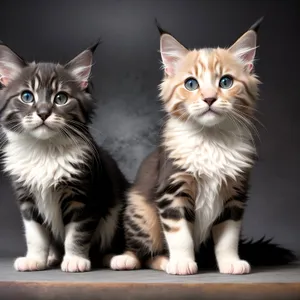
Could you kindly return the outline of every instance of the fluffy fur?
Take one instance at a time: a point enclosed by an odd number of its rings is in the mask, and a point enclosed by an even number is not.
[[[91,270],[91,257],[98,263],[101,257],[113,251],[122,251],[123,241],[122,229],[119,223],[123,207],[124,194],[128,184],[113,158],[96,144],[89,131],[89,125],[95,104],[88,88],[92,62],[92,56],[95,46],[82,52],[66,65],[47,63],[27,63],[5,45],[0,45],[0,76],[3,87],[0,97],[0,118],[6,141],[3,151],[4,170],[11,178],[22,215],[28,252],[24,257],[17,258],[14,265],[16,270],[21,271],[41,270],[61,262],[61,270],[68,272],[82,272]]]
[[[223,204],[229,196],[220,194],[220,187],[229,180],[236,180],[242,170],[251,166],[252,162],[251,156],[254,151],[253,145],[235,137],[240,133],[232,131],[228,134],[214,130],[204,131],[199,135],[199,128],[189,123],[184,123],[176,119],[170,119],[166,125],[164,137],[165,139],[165,147],[169,153],[169,158],[175,161],[175,164],[182,167],[189,173],[193,174],[197,181],[198,191],[195,201],[195,213],[196,211],[194,240],[196,245],[199,245],[207,239],[211,225],[221,213],[223,209]],[[243,206],[238,203],[237,206]],[[212,139],[209,137],[213,135]]]
[[[253,70],[256,46],[257,31],[259,22],[244,34],[228,49],[217,48],[211,49],[188,50],[171,35],[161,30],[161,54],[164,70],[164,77],[160,87],[160,95],[168,118],[161,135],[161,145],[143,161],[133,186],[128,194],[128,203],[125,214],[127,252],[114,258],[111,265],[112,269],[133,269],[145,265],[151,268],[163,270],[170,274],[185,275],[196,273],[201,263],[199,249],[206,245],[213,246],[217,265],[221,273],[238,274],[249,273],[251,268],[247,259],[254,261],[246,250],[240,253],[239,249],[247,247],[240,240],[241,223],[247,198],[249,176],[256,154],[251,131],[253,114],[258,96],[258,88],[259,82]],[[290,262],[295,258],[290,251],[267,242],[260,242],[261,250],[268,248],[275,252],[273,264]],[[246,244],[250,249],[252,244]],[[260,262],[265,263],[261,257]]]

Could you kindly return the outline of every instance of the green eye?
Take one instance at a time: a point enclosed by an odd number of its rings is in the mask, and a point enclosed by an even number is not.
[[[187,90],[192,91],[193,91],[199,88],[199,84],[197,80],[194,78],[188,78],[187,80],[186,78],[184,85]]]
[[[220,87],[224,89],[229,89],[233,84],[233,78],[229,75],[223,75],[225,76],[221,77],[219,84]]]
[[[61,92],[59,93],[55,96],[54,101],[57,105],[63,105],[67,103],[68,99],[68,95],[65,93]]]
[[[21,96],[21,100],[25,103],[30,104],[28,103],[32,103],[34,102],[34,98],[33,94],[29,91],[26,91],[22,92]]]

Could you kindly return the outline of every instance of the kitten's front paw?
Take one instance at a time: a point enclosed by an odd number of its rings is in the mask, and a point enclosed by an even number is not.
[[[251,269],[250,265],[247,261],[241,260],[227,260],[229,261],[220,262],[219,265],[219,269],[220,273],[229,274],[246,274],[250,273]]]
[[[86,272],[91,270],[91,264],[90,260],[82,257],[76,256],[65,256],[63,259],[61,266],[61,270],[65,272]]]
[[[15,260],[14,265],[15,270],[20,271],[24,271],[22,272],[29,271],[37,271],[46,269],[47,267],[46,261],[42,260],[38,258],[30,257],[20,257]]]
[[[198,268],[196,262],[191,259],[170,259],[166,266],[166,271],[168,274],[177,275],[190,275],[195,274],[198,272]]]
[[[112,257],[111,261],[110,262],[110,268],[114,270],[128,270],[139,269],[140,267],[140,263],[138,259],[138,258],[135,257],[127,254],[122,254],[124,255],[119,255]]]

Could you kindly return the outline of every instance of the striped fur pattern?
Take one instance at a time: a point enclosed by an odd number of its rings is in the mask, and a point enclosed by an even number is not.
[[[253,71],[253,65],[256,47],[256,32],[252,27],[228,49],[215,48],[211,49],[189,50],[168,33],[161,32],[161,54],[165,75],[160,87],[160,95],[168,118],[161,135],[162,145],[144,160],[137,175],[136,180],[128,195],[128,206],[125,213],[125,222],[127,245],[127,252],[114,258],[111,263],[112,269],[128,269],[139,268],[144,264],[151,268],[163,270],[170,274],[187,275],[196,273],[198,269],[195,254],[201,245],[212,235],[214,240],[217,263],[221,273],[242,274],[250,272],[250,264],[239,257],[238,248],[241,224],[248,192],[248,178],[254,162],[255,150],[250,129],[252,115],[258,95],[259,81]]]
[[[0,72],[3,88],[0,92],[0,118],[6,141],[3,151],[4,170],[11,178],[23,220],[27,247],[26,256],[15,259],[14,268],[19,271],[28,271],[41,270],[60,262],[62,271],[71,272],[90,271],[92,254],[104,255],[112,251],[112,246],[116,252],[122,244],[123,235],[119,225],[120,215],[122,211],[124,194],[128,183],[115,162],[106,151],[98,147],[88,130],[95,102],[88,90],[88,82],[90,75],[94,47],[84,51],[66,65],[47,63],[27,63],[13,52],[5,45],[0,45]]]

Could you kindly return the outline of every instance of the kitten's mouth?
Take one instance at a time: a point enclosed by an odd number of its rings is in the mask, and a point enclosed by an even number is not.
[[[44,123],[43,123],[39,125],[34,128],[33,130],[36,130],[41,128],[45,128],[49,130],[53,130],[53,129],[49,127],[49,126]]]
[[[210,107],[206,110],[206,111],[201,114],[200,116],[205,116],[203,115],[210,114],[219,115],[221,114]]]

